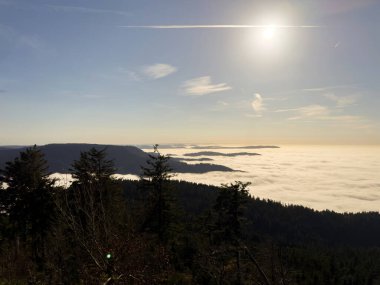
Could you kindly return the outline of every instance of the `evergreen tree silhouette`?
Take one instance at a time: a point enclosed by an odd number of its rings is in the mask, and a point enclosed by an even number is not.
[[[9,219],[12,225],[15,238],[17,244],[16,247],[19,248],[20,239],[31,245],[32,258],[41,270],[44,256],[44,241],[53,222],[55,213],[52,193],[53,187],[55,181],[49,178],[47,161],[44,159],[44,155],[36,145],[20,153],[19,157],[15,158],[14,161],[7,162],[5,169],[2,173],[2,179],[8,186],[5,192],[6,199],[5,206],[6,211],[9,215]]]

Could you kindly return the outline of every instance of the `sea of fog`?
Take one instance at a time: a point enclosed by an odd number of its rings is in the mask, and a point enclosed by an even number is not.
[[[176,179],[215,185],[219,185],[236,181],[251,182],[250,191],[251,195],[262,198],[275,200],[287,204],[299,204],[319,210],[329,209],[340,212],[380,211],[380,147],[346,146],[282,146],[278,148],[256,149],[219,149],[161,148],[160,151],[164,154],[169,154],[177,158],[185,158],[184,154],[205,151],[226,153],[249,152],[261,154],[257,156],[240,155],[235,157],[215,156],[202,156],[190,158],[212,158],[207,163],[222,164],[240,172],[211,172],[203,174],[176,174]],[[132,175],[119,175],[117,177],[136,178]],[[153,151],[150,149],[142,149],[146,151]],[[197,163],[195,160],[187,163]]]

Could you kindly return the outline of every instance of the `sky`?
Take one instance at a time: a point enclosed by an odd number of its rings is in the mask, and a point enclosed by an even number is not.
[[[380,78],[380,2],[367,0],[272,1],[182,0],[130,0],[60,0],[0,0],[0,145],[11,145],[80,142],[118,144],[167,143],[270,144],[380,144]]]

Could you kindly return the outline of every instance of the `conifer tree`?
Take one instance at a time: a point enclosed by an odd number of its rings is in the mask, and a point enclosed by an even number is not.
[[[76,218],[85,232],[90,228],[94,232],[100,223],[108,224],[110,212],[112,205],[114,185],[114,180],[110,177],[115,171],[112,160],[107,159],[106,149],[98,150],[92,147],[90,150],[80,153],[80,158],[73,162],[70,172],[74,180],[72,187],[68,190],[68,200],[71,214]],[[97,235],[89,232],[88,234]],[[108,231],[100,231],[105,233]]]
[[[216,218],[215,224],[216,238],[218,242],[235,243],[242,238],[242,229],[244,218],[244,206],[249,196],[247,188],[250,184],[239,181],[229,184],[223,184],[221,188],[214,207]]]
[[[16,239],[17,249],[19,246],[20,239],[31,242],[32,258],[40,268],[42,266],[44,251],[44,240],[52,224],[54,218],[53,187],[55,181],[49,178],[48,166],[43,153],[36,146],[28,148],[12,161],[6,163],[5,169],[2,173],[2,181],[6,183],[7,187],[4,193],[5,202],[3,206],[4,210],[8,213],[10,221],[13,227],[13,232]]]
[[[169,181],[173,174],[171,174],[172,169],[169,164],[170,156],[161,154],[158,149],[158,145],[154,145],[154,154],[149,154],[149,158],[147,161],[147,167],[142,167],[143,173],[141,177],[141,181],[143,184],[143,188],[148,192],[148,212],[143,227],[145,229],[157,233],[160,241],[163,242],[168,241],[175,224],[176,218],[175,204],[170,189]]]
[[[92,147],[89,151],[81,152],[79,159],[73,162],[70,172],[75,180],[70,188],[65,191],[62,198],[58,202],[58,207],[62,221],[67,227],[86,258],[84,258],[83,266],[88,272],[86,278],[95,278],[102,279],[107,277],[113,280],[117,263],[114,255],[121,250],[124,244],[121,238],[120,234],[123,230],[124,217],[123,216],[125,204],[122,200],[120,188],[112,177],[115,171],[112,160],[107,159],[106,149],[98,150]]]
[[[236,181],[235,183],[227,184],[223,184],[217,197],[214,207],[215,220],[214,225],[214,241],[215,245],[219,246],[222,257],[222,267],[224,267],[224,259],[231,254],[235,255],[230,257],[231,259],[235,259],[236,271],[235,284],[243,284],[241,269],[241,241],[243,237],[244,206],[249,197],[247,187],[251,183],[244,183],[240,181]]]
[[[111,175],[115,173],[113,161],[106,158],[106,149],[98,150],[95,148],[91,148],[90,150],[85,152],[81,152],[79,160],[75,161],[74,162],[70,171],[77,184],[85,184],[102,183],[110,180]]]

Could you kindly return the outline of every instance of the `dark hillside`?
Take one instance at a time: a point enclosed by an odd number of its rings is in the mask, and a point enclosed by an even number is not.
[[[54,172],[67,173],[73,161],[78,159],[81,152],[87,151],[93,147],[97,149],[107,149],[107,155],[109,159],[113,160],[117,173],[124,174],[140,174],[141,170],[141,166],[145,165],[146,161],[148,158],[148,154],[137,147],[131,146],[103,145],[91,144],[49,144],[39,147],[43,152],[48,163],[50,172]],[[209,164],[202,163],[198,164],[187,164],[173,157],[170,161],[170,165],[175,172],[188,173],[204,173],[212,171],[233,171],[232,169],[221,165]],[[20,151],[25,151],[26,147],[16,148],[10,148],[4,147],[0,149],[0,168],[3,168],[6,162],[12,160],[19,155]]]
[[[245,211],[247,222],[247,238],[264,240],[269,239],[287,245],[304,245],[317,244],[331,246],[380,247],[380,213],[376,212],[352,213],[338,213],[331,211],[318,211],[301,206],[293,205],[284,205],[280,203],[269,200],[264,200],[252,197],[248,202]],[[214,204],[220,189],[219,187],[182,181],[171,181],[174,190],[180,203],[182,208],[186,214],[185,217],[198,216],[206,213]],[[132,192],[136,191],[138,182],[134,181],[124,181],[124,186],[127,196],[132,195]]]

